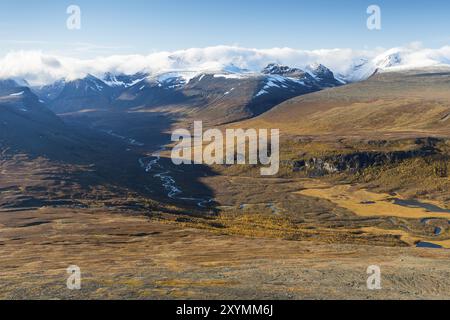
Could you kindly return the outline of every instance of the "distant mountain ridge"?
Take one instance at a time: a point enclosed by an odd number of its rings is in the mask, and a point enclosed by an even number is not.
[[[34,89],[42,100],[48,103],[51,109],[57,113],[75,112],[88,109],[120,109],[153,108],[180,106],[195,109],[201,116],[210,117],[217,117],[221,122],[234,121],[258,115],[268,110],[278,104],[293,97],[345,84],[336,78],[331,70],[322,65],[312,66],[307,70],[272,63],[256,74],[233,66],[215,72],[181,71],[175,71],[152,75],[142,72],[131,75],[106,73],[101,79],[92,75],[88,75],[84,78],[71,81],[61,80],[53,84]]]
[[[62,83],[62,87],[57,85],[52,87],[60,93],[58,94],[47,91],[47,97],[52,96],[56,98],[48,100],[49,107],[54,111],[58,113],[62,113],[78,111],[86,109],[96,109],[107,108],[111,103],[115,96],[115,90],[99,78],[89,74],[84,78]],[[44,100],[46,97],[42,97]]]
[[[120,80],[121,74],[130,75],[139,72],[153,76],[170,71],[195,71],[199,73],[208,73],[219,70],[234,73],[258,73],[269,64],[274,62],[286,65],[306,71],[311,64],[322,64],[332,71],[337,79],[346,82],[354,82],[365,80],[376,72],[383,72],[393,68],[411,69],[422,67],[450,66],[450,52],[447,46],[436,48],[430,48],[422,47],[419,42],[388,49],[383,48],[363,49],[340,48],[308,50],[291,48],[272,48],[260,49],[221,45],[201,48],[190,48],[174,51],[154,52],[146,55],[136,54],[96,57],[88,59],[58,56],[43,52],[11,52],[8,59],[0,59],[0,77],[5,78],[21,77],[27,79],[34,85],[48,85],[63,78],[70,80],[84,77],[87,73],[92,73],[112,86],[123,85],[130,86],[129,82]],[[23,68],[35,59],[36,63],[29,68]],[[105,73],[111,73],[111,78],[103,77]],[[54,63],[49,65],[38,61],[44,62],[49,61]]]
[[[0,80],[0,149],[5,150],[10,150],[14,152],[23,152],[33,155],[59,155],[67,154],[67,150],[74,145],[73,137],[71,137],[62,120],[49,110],[45,103],[29,88],[24,86],[25,82],[19,81],[12,79]]]
[[[104,82],[111,87],[118,87],[125,88],[130,87],[150,76],[148,73],[141,72],[131,75],[127,75],[122,73],[116,74],[109,72],[107,72],[102,79],[103,83]]]

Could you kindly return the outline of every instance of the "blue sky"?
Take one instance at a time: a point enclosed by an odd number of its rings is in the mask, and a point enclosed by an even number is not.
[[[450,2],[442,0],[415,1],[397,0],[316,0],[312,1],[292,0],[135,0],[122,1],[116,0],[68,0],[1,0],[0,5],[0,55],[12,50],[42,50],[46,52],[84,57],[111,54],[137,53],[142,54],[158,51],[222,45],[236,45],[253,48],[289,47],[299,49],[339,48],[368,49],[379,47],[389,48],[420,40],[425,47],[436,48],[448,44],[450,39]],[[71,4],[79,5],[82,11],[82,30],[69,32],[66,27],[66,8]],[[382,12],[382,31],[369,31],[366,27],[367,7],[372,4],[380,5]]]

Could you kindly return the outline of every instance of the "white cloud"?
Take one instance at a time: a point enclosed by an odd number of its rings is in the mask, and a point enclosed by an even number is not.
[[[359,70],[361,76],[369,74],[393,55],[399,55],[401,62],[393,67],[401,66],[405,68],[420,67],[441,64],[450,64],[450,45],[437,49],[423,49],[420,43],[414,43],[408,46],[386,50],[379,48],[371,51],[367,50],[337,49],[309,50],[300,50],[288,48],[252,49],[233,46],[221,46],[202,48],[194,48],[172,52],[158,52],[145,55],[121,55],[103,56],[93,59],[80,59],[48,54],[41,51],[13,51],[0,58],[0,78],[23,78],[34,84],[40,84],[49,83],[62,78],[71,79],[82,77],[89,73],[100,76],[107,72],[132,74],[141,71],[156,73],[178,70],[212,71],[222,69],[233,65],[239,68],[259,71],[269,63],[275,62],[285,64],[290,66],[304,68],[311,63],[321,63],[332,69],[336,73],[345,75],[362,61],[367,61],[363,71]]]

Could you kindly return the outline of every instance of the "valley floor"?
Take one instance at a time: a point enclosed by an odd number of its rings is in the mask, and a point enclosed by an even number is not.
[[[449,251],[411,248],[394,248],[351,245],[327,244],[223,235],[156,221],[140,216],[134,216],[90,210],[44,208],[39,210],[4,212],[0,215],[0,299],[191,299],[411,299],[450,299],[450,286]],[[367,276],[366,271],[369,265],[380,265],[382,272],[382,290],[374,291],[368,290],[366,284]],[[69,265],[79,265],[82,275],[81,290],[75,291],[68,290],[66,286],[68,275],[66,270]]]
[[[444,249],[416,248],[417,244],[450,248],[450,213],[448,203],[448,177],[435,177],[433,163],[424,165],[420,159],[371,172],[373,185],[346,177],[346,181],[333,177],[308,178],[288,167],[277,177],[265,178],[251,171],[255,168],[233,167],[174,166],[164,153],[155,156],[155,152],[168,141],[169,121],[157,114],[118,114],[105,117],[101,114],[66,119],[90,144],[88,156],[75,163],[18,154],[12,156],[5,153],[0,160],[0,299],[450,299],[450,251]],[[72,265],[81,267],[82,287],[78,292],[66,289],[67,268]],[[379,265],[382,271],[382,291],[367,290],[367,267]],[[304,145],[288,147],[296,158]],[[328,150],[328,145],[315,145],[308,142],[306,146]],[[390,150],[384,143],[380,148]],[[72,156],[79,153],[69,150]]]

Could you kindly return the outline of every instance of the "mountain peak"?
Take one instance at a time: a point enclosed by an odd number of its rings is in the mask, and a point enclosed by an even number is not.
[[[384,56],[379,57],[376,62],[377,67],[382,69],[389,68],[401,65],[403,61],[401,53],[397,51],[397,52],[390,53]]]
[[[84,78],[78,80],[83,81],[84,81],[96,83],[100,83],[105,84],[101,79],[91,74],[87,74]]]
[[[8,89],[12,88],[21,87],[29,87],[29,85],[27,81],[23,79],[11,78],[7,78],[5,79],[0,79],[0,88]]]
[[[66,83],[66,87],[69,86],[74,86],[76,90],[82,90],[86,92],[91,91],[98,92],[102,91],[106,88],[110,87],[104,82],[102,80],[91,74],[87,74],[84,78],[77,79]]]
[[[119,87],[126,88],[130,87],[139,82],[149,77],[149,74],[143,72],[139,72],[135,74],[131,75],[123,74],[125,73],[120,73],[116,74],[111,72],[106,72],[102,79],[105,83],[111,87]]]
[[[318,81],[321,85],[321,86],[330,87],[338,86],[344,84],[336,78],[334,74],[330,69],[323,65],[318,63],[314,63],[307,67],[308,72],[314,77],[314,79]]]
[[[333,72],[328,68],[322,64],[318,63],[314,63],[310,65],[307,68],[310,73],[315,76],[322,76],[320,77],[326,76],[324,77],[334,76]]]
[[[298,68],[294,68],[276,63],[270,63],[269,65],[264,68],[261,72],[262,74],[271,75],[277,75],[285,77],[298,78],[304,78],[306,74],[306,72]]]
[[[267,65],[262,71],[263,74],[269,74],[280,75],[293,72],[294,71],[301,70],[299,69],[291,68],[291,67],[277,63],[271,63]]]

